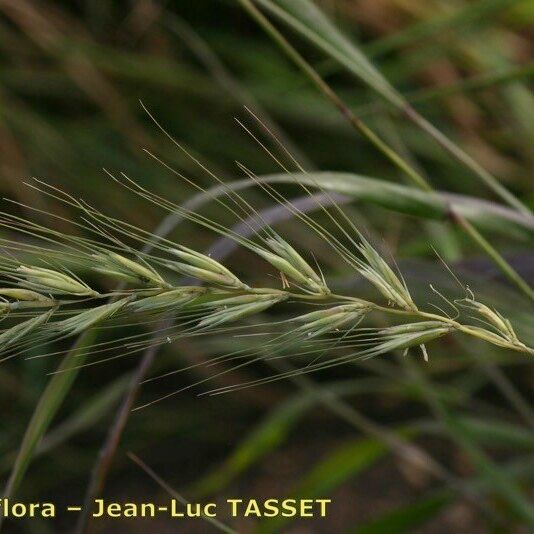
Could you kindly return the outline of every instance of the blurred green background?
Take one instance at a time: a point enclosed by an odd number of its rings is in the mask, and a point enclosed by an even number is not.
[[[166,493],[125,454],[136,453],[176,490],[192,501],[297,496],[333,498],[330,516],[321,521],[222,520],[240,532],[527,532],[533,515],[534,440],[533,367],[526,357],[450,338],[434,346],[427,366],[415,355],[405,360],[390,356],[293,381],[286,381],[211,398],[190,390],[130,416],[104,481],[103,495],[114,500],[166,499]],[[225,181],[244,177],[237,160],[258,175],[279,172],[275,164],[234,119],[255,126],[244,106],[258,113],[306,169],[345,171],[411,186],[386,158],[356,132],[238,4],[232,0],[162,1],[58,1],[0,0],[0,188],[5,210],[50,225],[50,218],[28,206],[69,218],[80,216],[24,184],[31,176],[41,178],[119,218],[151,231],[166,214],[114,184],[102,169],[125,173],[158,194],[181,205],[197,191],[146,154],[145,148],[204,188],[214,182],[170,142],[149,118],[142,103],[175,138]],[[504,0],[322,0],[314,3],[356,44],[415,108],[495,176],[527,206],[534,206],[533,1]],[[429,282],[455,297],[462,296],[434,249],[475,292],[511,318],[525,338],[533,340],[532,303],[508,284],[489,260],[455,226],[398,214],[364,202],[347,205],[347,214],[394,256],[420,303],[429,301]],[[77,377],[16,494],[19,499],[65,502],[82,501],[99,451],[141,356],[137,355],[86,369]],[[411,122],[402,117],[332,59],[278,21],[276,25],[361,119],[400,153],[439,190],[500,202],[482,183]],[[49,377],[60,361],[56,358],[11,361],[0,366],[2,476],[7,479],[27,424]],[[147,374],[157,374],[203,361],[248,342],[206,337],[161,348]],[[333,284],[364,294],[370,290],[304,226],[287,221],[276,228],[304,250],[313,250]],[[534,282],[532,239],[485,233],[530,285]],[[210,375],[210,368],[201,367],[142,387],[139,402],[146,402]],[[89,524],[90,532],[176,531],[177,524],[159,519]],[[74,526],[72,517],[62,515],[56,523],[24,520],[5,523],[5,532],[67,532]],[[188,223],[177,226],[172,237],[201,251],[214,243],[218,237]],[[226,260],[236,272],[262,279],[266,274],[237,251]],[[266,365],[227,376],[216,386],[242,382],[277,371]],[[180,532],[208,532],[215,528],[198,519],[179,524]],[[258,191],[246,193],[258,208],[268,208],[273,201]],[[231,223],[231,218],[212,203],[201,212]],[[59,218],[53,225],[65,233],[76,230]],[[292,199],[304,193],[287,185],[285,192]]]

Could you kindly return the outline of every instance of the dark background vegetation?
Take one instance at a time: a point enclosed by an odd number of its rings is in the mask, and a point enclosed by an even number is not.
[[[166,493],[125,455],[131,450],[187,499],[220,500],[230,497],[330,496],[333,500],[329,517],[319,522],[222,519],[240,532],[436,532],[527,531],[525,520],[516,510],[532,507],[534,462],[533,366],[528,357],[454,338],[432,345],[430,363],[424,365],[416,353],[405,359],[389,356],[309,377],[303,382],[280,382],[218,397],[198,397],[193,389],[130,415],[107,474],[103,495],[112,500],[166,500]],[[275,164],[233,119],[253,124],[243,105],[260,110],[307,169],[347,171],[404,184],[407,180],[372,146],[357,134],[235,1],[62,1],[0,0],[0,187],[2,196],[70,218],[71,212],[23,184],[31,176],[40,177],[116,216],[150,231],[165,214],[115,185],[102,170],[121,171],[180,205],[196,191],[147,156],[145,147],[204,187],[214,183],[161,133],[140,106],[140,99],[169,131],[224,180],[242,177],[236,159],[259,175],[278,171]],[[423,114],[494,175],[529,207],[534,205],[533,169],[534,115],[532,44],[533,3],[528,1],[362,0],[323,0],[317,3],[368,56],[387,78]],[[420,303],[430,300],[429,281],[458,298],[458,287],[434,253],[434,247],[476,294],[509,315],[523,334],[532,341],[532,304],[506,282],[490,261],[454,226],[396,214],[376,206],[353,203],[346,212],[395,257]],[[17,499],[75,503],[83,500],[92,470],[140,355],[88,368],[79,374],[18,490]],[[282,25],[278,26],[359,117],[423,171],[436,189],[498,201],[491,192],[414,125],[387,108],[367,87]],[[1,431],[0,468],[6,480],[32,412],[60,356],[45,359],[12,361],[0,366]],[[148,373],[153,375],[212,358],[237,341],[207,337],[162,347]],[[279,230],[304,250],[313,250],[333,283],[356,292],[370,291],[303,226],[283,222]],[[91,524],[90,531],[205,532],[214,528],[197,519],[180,526],[160,519]],[[487,232],[486,236],[531,284],[534,280],[532,241]],[[209,367],[144,385],[138,402],[147,402],[210,374]],[[73,527],[72,517],[63,515],[56,523],[25,521],[6,523],[6,532],[64,532]],[[172,237],[201,251],[218,238],[189,224],[181,224]],[[263,267],[237,252],[227,262],[243,276],[260,278]],[[223,377],[222,386],[275,372],[265,365]],[[46,217],[26,207],[4,203],[4,209],[50,224]],[[505,479],[517,490],[516,507],[498,493]],[[268,207],[271,200],[257,192],[248,196],[259,207]],[[228,216],[211,204],[202,212],[229,221]],[[427,453],[417,464],[408,460],[423,449]],[[54,224],[63,231],[75,231],[59,219]],[[297,188],[286,187],[289,197],[302,195]]]

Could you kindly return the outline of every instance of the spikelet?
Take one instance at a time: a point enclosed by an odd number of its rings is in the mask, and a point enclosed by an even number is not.
[[[180,245],[178,248],[168,249],[168,251],[182,260],[182,262],[168,261],[163,262],[166,267],[182,274],[196,278],[203,281],[225,287],[237,289],[247,289],[248,287],[239,280],[231,271],[215,260],[205,255]]]
[[[54,294],[68,294],[78,296],[98,296],[98,292],[94,291],[84,283],[72,277],[60,272],[50,269],[38,267],[29,267],[21,265],[17,268],[17,272],[21,273],[26,280],[25,285],[38,291],[48,292]]]
[[[225,296],[221,298],[220,294],[216,294],[218,299],[206,302],[200,305],[201,307],[224,308],[230,306],[253,303],[268,298],[274,298],[281,297],[281,301],[288,297],[286,292],[277,290],[266,289],[264,290],[255,290],[255,292],[251,294],[244,294],[235,296]],[[224,294],[228,295],[228,293]]]
[[[324,294],[329,294],[330,291],[318,274],[314,270],[293,247],[279,236],[276,236],[276,239],[270,238],[266,240],[267,243],[273,251],[281,258],[285,260],[297,271],[304,276],[306,280],[304,283],[314,292]],[[288,272],[284,274],[291,276]]]
[[[464,325],[462,329],[463,332],[474,336],[478,338],[504,348],[513,348],[513,349],[534,354],[534,350],[530,349],[522,342],[516,339],[511,340],[502,335],[493,332],[484,328],[478,327],[479,326]]]
[[[276,253],[271,252],[259,247],[250,245],[249,248],[268,262],[278,270],[299,285],[300,285],[312,292],[318,294],[330,294],[329,290],[314,272],[313,278],[310,274],[311,267],[303,268],[302,264],[306,262],[287,243],[285,247],[284,242],[271,240],[267,241]]]
[[[51,298],[31,290],[19,288],[0,288],[0,296],[12,299],[18,302],[1,302],[1,308],[5,310],[21,308],[22,307],[48,307],[57,305],[57,301]]]
[[[140,283],[151,286],[165,288],[171,287],[163,279],[153,268],[142,265],[113,251],[104,251],[92,256],[102,265],[93,268],[96,271],[132,283]]]
[[[369,310],[369,303],[364,301],[360,302],[356,302],[349,304],[340,305],[307,313],[296,317],[292,319],[294,321],[304,323],[321,319],[326,319],[331,316],[346,312],[365,311]]]
[[[417,309],[406,286],[397,276],[389,266],[373,247],[362,237],[362,243],[356,246],[366,261],[360,261],[357,268],[360,273],[370,282],[391,302],[404,309],[411,311],[416,311]]]
[[[0,295],[21,301],[30,301],[45,302],[49,302],[51,299],[34,291],[29,290],[20,288],[0,288]]]
[[[293,319],[294,322],[304,323],[293,332],[298,333],[303,333],[309,338],[314,338],[329,332],[335,331],[345,325],[350,324],[355,325],[362,320],[369,310],[369,305],[362,303],[354,303],[352,304],[342,305],[301,315]]]
[[[1,334],[0,335],[0,353],[3,353],[7,349],[14,346],[19,340],[30,335],[48,321],[54,310],[50,310],[47,312],[33,317],[10,328]]]
[[[49,324],[49,327],[54,333],[69,336],[76,335],[101,322],[108,319],[115,314],[129,302],[130,298],[128,297],[109,304],[102,305],[82,312],[66,319]]]
[[[455,328],[451,325],[445,325],[438,321],[424,321],[416,323],[412,323],[390,327],[378,331],[386,340],[373,348],[373,356],[394,350],[403,350],[405,355],[411,347],[419,346],[422,352],[424,360],[428,362],[428,355],[425,344],[438,338],[450,332]]]
[[[509,320],[496,311],[481,303],[471,299],[461,301],[469,308],[475,311],[493,325],[505,339],[513,343],[520,343],[516,334]]]
[[[206,292],[206,288],[191,286],[184,286],[136,300],[128,304],[128,309],[134,312],[171,312],[181,308],[199,297],[199,295]]]
[[[235,321],[244,317],[259,313],[280,302],[287,298],[285,294],[271,295],[255,295],[253,300],[248,299],[249,295],[245,295],[231,299],[222,299],[227,301],[232,299],[232,304],[228,306],[228,302],[221,308],[208,315],[197,324],[199,328],[215,327],[226,323]],[[220,302],[215,304],[221,305]]]
[[[401,334],[405,334],[409,333],[426,331],[433,328],[442,327],[443,323],[439,321],[420,321],[422,322],[411,323],[393,326],[389,327],[379,330],[379,334],[386,336],[395,336]]]
[[[404,334],[399,334],[392,336],[386,343],[391,343],[391,347],[388,350],[409,348],[418,345],[434,340],[452,331],[452,327],[440,326],[426,329],[421,331],[412,332],[408,332]]]

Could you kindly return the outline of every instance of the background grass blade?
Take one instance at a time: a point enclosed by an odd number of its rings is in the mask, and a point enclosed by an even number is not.
[[[51,378],[41,396],[26,430],[25,434],[17,454],[16,460],[10,475],[4,494],[5,499],[12,497],[18,488],[41,440],[47,431],[53,419],[56,415],[78,374],[78,369],[56,374]],[[83,363],[84,357],[79,353],[85,348],[90,346],[95,338],[95,333],[90,333],[80,338],[61,362],[58,371],[62,371]],[[0,516],[0,524],[4,516]]]
[[[388,534],[393,531],[400,534],[403,533],[413,532],[416,528],[421,526],[437,515],[451,500],[452,496],[449,491],[439,491],[429,496],[422,497],[412,504],[400,507],[370,521],[358,525],[349,531],[355,534]]]
[[[343,482],[367,469],[386,454],[388,449],[384,444],[375,439],[362,439],[340,445],[325,458],[314,466],[311,471],[296,483],[295,487],[287,496],[288,498],[303,499],[311,499],[328,495]],[[264,520],[258,530],[261,534],[265,534],[279,531],[293,519],[281,516],[275,518]]]
[[[448,152],[459,161],[468,167],[489,187],[506,202],[521,212],[530,213],[529,209],[511,193],[493,176],[445,135],[426,120],[413,108],[409,105],[372,64],[361,50],[338,30],[310,0],[254,0],[259,4],[289,25],[316,46],[341,63],[351,72],[406,115],[410,119],[432,137]]]

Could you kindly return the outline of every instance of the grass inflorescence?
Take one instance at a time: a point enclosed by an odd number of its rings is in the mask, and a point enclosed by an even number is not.
[[[1,271],[6,285],[0,289],[1,311],[11,325],[0,334],[2,360],[15,356],[31,344],[46,347],[50,342],[78,335],[93,327],[149,323],[158,316],[169,315],[178,318],[177,324],[150,341],[142,333],[117,341],[108,341],[87,349],[100,358],[86,365],[107,361],[106,351],[122,344],[123,353],[130,354],[145,348],[151,343],[166,343],[203,333],[234,333],[261,325],[255,318],[270,309],[283,305],[283,314],[295,301],[312,308],[309,312],[286,316],[282,320],[269,322],[276,332],[264,334],[261,351],[244,353],[236,351],[218,359],[241,366],[261,359],[260,352],[266,349],[272,358],[291,356],[303,358],[307,363],[296,372],[308,372],[399,350],[405,354],[413,347],[419,347],[424,358],[428,360],[427,344],[447,334],[463,334],[503,348],[532,355],[534,351],[519,339],[510,321],[466,292],[466,297],[453,302],[443,297],[458,312],[456,317],[424,310],[416,304],[403,278],[351,223],[350,231],[338,224],[347,240],[338,239],[332,232],[301,213],[295,213],[327,242],[352,268],[374,286],[379,296],[371,302],[354,295],[333,293],[318,264],[314,268],[304,255],[268,225],[253,232],[252,239],[237,235],[224,226],[192,212],[186,212],[168,201],[160,202],[159,198],[128,179],[121,183],[145,198],[232,239],[274,269],[280,281],[270,287],[257,286],[241,278],[225,265],[206,254],[167,239],[160,239],[129,224],[111,218],[80,202],[74,202],[66,195],[59,197],[82,211],[84,224],[98,239],[89,239],[59,234],[48,228],[32,223],[32,237],[46,241],[47,246],[23,247],[4,242],[4,248],[11,253],[3,258]],[[386,314],[396,319],[396,325],[384,328],[361,327],[361,323],[372,314]],[[115,280],[122,288],[106,292],[92,286],[99,277]],[[122,242],[126,238],[139,244],[154,242],[154,252],[147,254]],[[460,320],[460,309],[468,310],[478,321],[476,325]],[[24,233],[28,224],[12,217],[11,226]],[[246,201],[235,193],[227,193],[230,199],[244,207]],[[180,275],[193,283],[186,286],[178,280]],[[61,266],[61,258],[69,258],[69,266]],[[15,258],[17,253],[24,254],[24,264]],[[271,187],[268,194],[281,201]],[[78,267],[84,271],[84,278],[75,272]],[[326,212],[333,221],[338,221],[331,212]],[[348,220],[336,205],[344,220]]]

